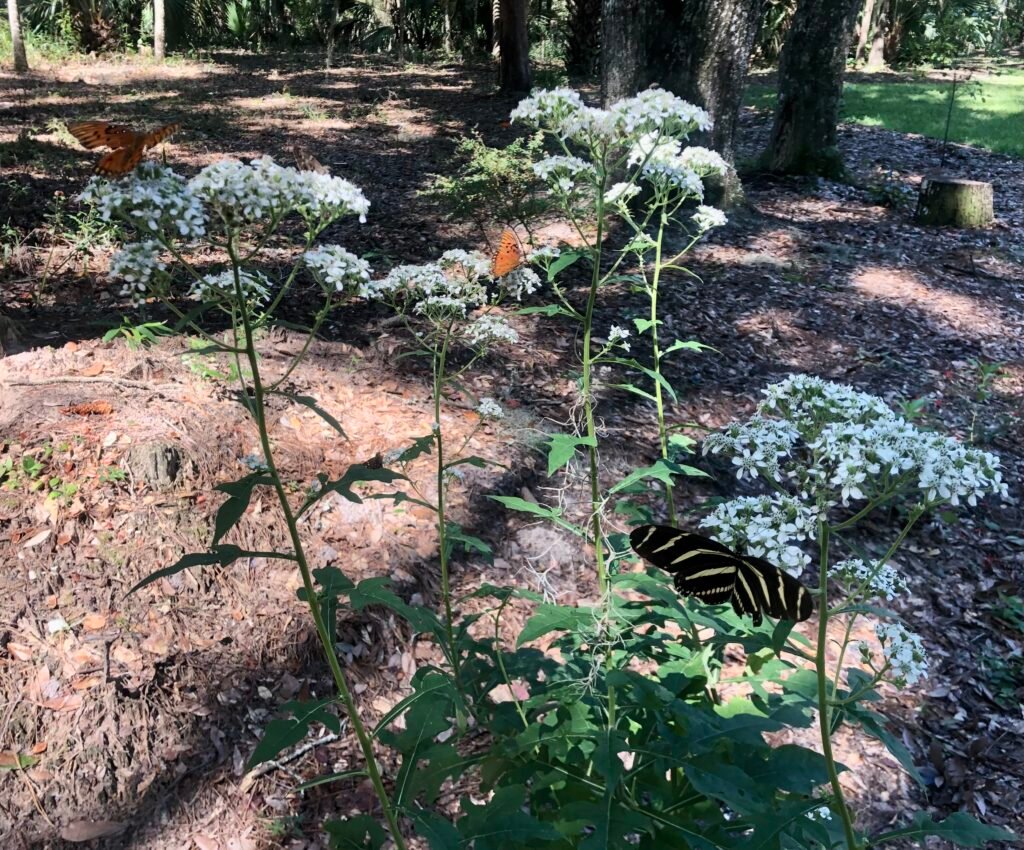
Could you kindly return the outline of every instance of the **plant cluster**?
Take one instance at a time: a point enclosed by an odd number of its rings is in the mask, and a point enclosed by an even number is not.
[[[84,195],[108,218],[121,220],[139,236],[111,264],[132,297],[160,297],[210,349],[232,359],[240,386],[236,397],[253,421],[261,447],[243,478],[224,484],[209,551],[188,554],[139,584],[195,566],[226,567],[241,557],[276,558],[294,565],[333,680],[332,696],[285,704],[250,758],[250,766],[273,758],[320,724],[338,732],[344,714],[365,759],[359,769],[317,780],[342,784],[368,778],[380,807],[324,826],[335,848],[407,847],[411,831],[433,849],[636,848],[847,847],[936,834],[973,846],[1008,835],[957,814],[938,825],[922,813],[880,836],[860,834],[845,800],[830,739],[845,722],[881,739],[915,777],[912,757],[871,706],[883,681],[909,687],[928,671],[921,641],[877,599],[896,599],[905,586],[889,561],[916,521],[934,509],[1005,492],[996,457],[910,425],[878,399],[813,377],[795,376],[770,387],[756,415],[706,439],[704,450],[729,456],[739,478],[765,482],[769,495],[731,501],[708,512],[703,523],[722,541],[796,570],[817,568],[817,639],[793,632],[791,623],[752,625],[724,606],[705,606],[680,597],[661,572],[634,570],[624,527],[662,515],[677,522],[675,483],[680,476],[706,474],[685,463],[694,441],[671,424],[675,391],[663,370],[668,356],[704,349],[697,341],[663,339],[658,293],[691,246],[726,217],[703,203],[703,179],[727,167],[711,150],[685,146],[687,135],[710,124],[706,112],[656,88],[598,110],[569,88],[534,92],[511,116],[542,134],[555,153],[530,158],[549,203],[577,229],[575,244],[532,250],[531,264],[495,280],[486,257],[462,251],[379,275],[340,245],[313,245],[326,227],[343,216],[366,216],[369,204],[358,188],[340,178],[283,168],[269,159],[211,164],[190,181],[153,165],[118,183],[93,182]],[[546,440],[549,475],[583,469],[582,511],[494,495],[506,507],[547,520],[577,537],[593,568],[597,593],[583,605],[559,605],[526,588],[486,584],[460,598],[451,581],[451,561],[462,551],[486,557],[490,547],[458,525],[451,495],[465,468],[492,465],[452,438],[445,425],[448,391],[487,354],[516,343],[518,322],[547,319],[574,326],[580,343],[577,397],[563,429]],[[266,404],[273,395],[316,411],[344,440],[343,426],[312,399],[282,388],[308,346],[278,375],[259,358],[259,334],[300,276],[316,282],[324,298],[308,335],[312,340],[328,311],[356,298],[388,305],[408,335],[410,353],[430,368],[433,411],[423,436],[375,463],[355,464],[337,479],[321,473],[313,484],[285,479],[275,456]],[[303,546],[302,525],[309,510],[330,494],[356,502],[368,497],[415,504],[435,518],[441,582],[437,609],[402,601],[381,577],[352,582],[335,563],[313,568]],[[416,669],[410,693],[370,730],[361,719],[336,642],[336,619],[343,606],[358,610],[383,604],[436,644],[439,658]],[[649,412],[656,461],[613,481],[602,462],[601,391],[608,374]],[[248,552],[227,539],[258,489],[273,492],[290,541],[286,552]],[[881,552],[837,560],[833,550],[855,524],[884,505],[910,503],[907,522]],[[276,280],[260,264],[261,250],[289,215],[306,223],[305,239],[288,274]],[[599,328],[594,317],[602,292],[623,283],[641,296],[645,312]],[[769,743],[765,734],[818,723],[822,751]],[[502,624],[510,603],[526,599],[533,614],[511,645]],[[452,781],[474,788],[451,819],[434,804]],[[224,270],[203,275],[188,259],[199,245],[219,251]],[[876,617],[877,643],[850,646],[854,621]],[[227,314],[231,327],[225,338],[206,332],[200,318],[211,309]],[[503,415],[498,399],[475,399],[479,422]],[[571,266],[590,282],[582,294],[566,280]],[[729,644],[744,650],[743,665],[724,664]],[[838,629],[841,652],[835,665],[824,654]],[[389,748],[394,769],[381,764],[376,744]],[[184,297],[199,302],[187,315],[177,304]],[[816,560],[802,550],[808,539],[816,543]]]

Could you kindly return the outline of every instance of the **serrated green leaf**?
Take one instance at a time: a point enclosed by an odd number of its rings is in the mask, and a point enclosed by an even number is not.
[[[343,820],[332,820],[324,823],[324,828],[329,836],[331,850],[380,850],[388,840],[387,833],[375,819],[368,815],[359,815]]]
[[[345,440],[349,438],[338,420],[324,409],[320,407],[316,399],[310,396],[300,395],[293,393],[280,390],[274,390],[274,394],[281,396],[310,409],[317,415]]]
[[[224,567],[243,557],[289,560],[296,560],[294,556],[286,553],[254,551],[244,550],[237,546],[229,544],[219,544],[210,551],[202,553],[190,553],[185,555],[172,565],[153,572],[135,585],[128,591],[128,595],[162,578],[170,576],[192,567],[201,566],[217,565]]]
[[[990,841],[1018,842],[1019,838],[1009,830],[984,824],[964,812],[956,812],[938,823],[926,812],[916,812],[912,824],[906,827],[884,833],[872,839],[871,845],[878,845],[899,838],[908,838],[917,840],[926,836],[937,836],[964,847],[982,847]]]
[[[459,832],[453,824],[434,812],[420,809],[410,814],[415,828],[416,834],[427,841],[431,850],[460,850],[461,846]]]
[[[700,352],[704,349],[715,350],[712,346],[704,344],[695,340],[683,341],[679,340],[675,340],[669,347],[662,352],[662,358],[676,351],[685,349]]]
[[[536,639],[552,631],[574,631],[581,628],[592,628],[596,620],[596,614],[592,608],[581,608],[550,604],[543,604],[538,606],[534,613],[526,623],[516,642],[517,647]]]
[[[549,438],[548,467],[547,475],[551,476],[559,469],[565,466],[571,461],[579,447],[596,447],[596,439],[592,437],[583,437],[566,434],[554,434]]]
[[[552,282],[559,273],[572,265],[582,257],[587,256],[587,253],[576,251],[566,251],[554,260],[548,268],[547,277],[548,282]]]
[[[925,787],[924,778],[914,763],[913,756],[897,737],[888,731],[884,718],[864,706],[855,703],[851,703],[844,706],[845,711],[852,722],[857,722],[866,733],[880,741],[907,772],[921,787]]]
[[[237,523],[248,507],[251,500],[253,489],[258,486],[273,486],[273,479],[268,475],[262,472],[255,472],[237,481],[220,484],[215,489],[228,494],[229,498],[221,505],[217,512],[212,546],[216,546],[227,532]]]
[[[261,739],[247,762],[246,770],[250,770],[260,764],[271,760],[284,750],[297,744],[308,734],[310,725],[315,722],[321,723],[337,734],[340,730],[340,722],[337,716],[326,710],[333,703],[332,699],[309,702],[288,702],[281,709],[291,713],[292,717],[274,719],[268,723]]]

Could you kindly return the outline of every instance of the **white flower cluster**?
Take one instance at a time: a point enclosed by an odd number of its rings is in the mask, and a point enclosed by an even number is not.
[[[293,209],[312,219],[329,220],[354,212],[364,221],[370,204],[358,187],[340,177],[278,165],[267,155],[247,165],[237,160],[224,160],[206,167],[189,182],[190,189],[231,223],[253,222],[282,216]]]
[[[207,217],[200,199],[181,178],[170,169],[148,162],[128,176],[115,182],[93,177],[80,195],[81,200],[95,205],[104,221],[119,218],[128,222],[144,233],[155,235],[165,233],[185,239],[195,239],[206,233]]]
[[[396,267],[382,280],[368,282],[363,289],[366,297],[382,297],[394,301],[400,299],[407,305],[412,305],[415,313],[437,321],[445,321],[457,317],[466,317],[468,310],[487,302],[487,292],[482,280],[471,268],[467,269],[462,263],[452,261],[447,272],[440,264],[406,265]]]
[[[724,212],[717,208],[704,205],[698,205],[696,212],[690,217],[699,231],[703,232],[716,227],[724,226],[728,220]]]
[[[625,341],[630,337],[630,332],[626,329],[616,325],[612,325],[609,331],[608,340],[610,345],[617,345],[628,352],[631,349],[629,343]]]
[[[919,636],[909,631],[899,624],[877,623],[875,628],[876,635],[881,645],[886,662],[890,665],[892,680],[899,685],[913,684],[927,676],[929,665],[923,645]],[[859,645],[862,659],[867,663],[871,661],[872,656],[870,647],[863,640]]]
[[[443,269],[461,273],[468,276],[481,277],[490,274],[491,262],[488,257],[478,251],[470,252],[459,249],[455,249],[444,252],[438,263]]]
[[[732,453],[738,478],[763,474],[781,482],[780,459],[790,458],[783,476],[798,483],[803,494],[828,490],[827,502],[847,504],[915,483],[925,505],[932,507],[945,502],[958,506],[962,500],[973,506],[984,494],[1007,495],[998,457],[936,433],[921,430],[893,412],[880,398],[811,376],[792,376],[767,388],[758,414],[746,423],[734,424],[705,441],[704,451]],[[772,413],[780,419],[766,419]]]
[[[371,278],[371,269],[368,262],[337,245],[328,245],[306,252],[303,256],[306,266],[313,272],[314,276],[325,289],[333,289],[338,292],[342,292],[349,287],[355,287],[360,295],[365,295],[364,290]]]
[[[567,88],[557,88],[550,90],[535,90],[512,111],[511,119],[547,129],[564,139],[570,139],[584,144],[597,141],[626,144],[643,134],[655,132],[683,137],[694,130],[709,130],[712,124],[707,112],[662,89],[649,89],[614,103],[607,110],[585,106],[578,92]]]
[[[483,419],[500,419],[504,417],[504,411],[500,404],[490,397],[482,397],[476,410]]]
[[[891,566],[886,564],[879,568],[860,559],[849,559],[837,563],[830,568],[830,573],[851,588],[863,585],[864,590],[873,595],[881,596],[890,601],[907,590],[905,579]]]
[[[576,187],[576,179],[582,176],[590,178],[596,175],[596,169],[592,164],[574,156],[557,155],[548,157],[533,164],[532,168],[537,177],[552,185],[558,191],[568,194]]]
[[[722,156],[716,152],[705,147],[691,146],[684,149],[679,155],[681,162],[702,177],[713,175],[724,176],[728,171],[728,165]]]
[[[700,522],[701,527],[712,529],[713,536],[723,544],[752,556],[762,558],[797,576],[811,560],[796,543],[813,537],[816,532],[816,516],[814,510],[791,497],[782,495],[755,497],[741,497],[722,504]]]
[[[732,462],[737,468],[736,475],[741,481],[744,477],[755,478],[761,473],[776,481],[781,481],[780,460],[790,455],[800,436],[796,427],[787,421],[770,419],[757,415],[745,422],[731,424],[724,431],[711,435],[704,441],[703,452],[717,454],[724,451],[732,456]]]
[[[534,270],[526,266],[520,266],[501,278],[500,282],[502,290],[516,301],[521,301],[524,295],[531,295],[541,287],[540,278]]]
[[[518,342],[519,336],[515,329],[502,317],[490,315],[484,315],[475,319],[465,327],[466,337],[471,344],[478,347],[487,347],[493,344],[501,342],[514,343]]]
[[[625,204],[640,192],[640,187],[633,183],[619,182],[606,191],[604,198],[605,203],[611,205]]]
[[[187,297],[199,301],[236,301],[235,274],[229,269],[220,273],[207,275],[192,285]],[[250,301],[263,301],[270,297],[270,284],[266,277],[258,272],[239,271],[239,282],[244,300]]]
[[[809,819],[821,822],[832,820],[832,814],[831,809],[827,806],[824,805],[809,811],[804,814]]]
[[[154,275],[158,272],[165,270],[166,266],[160,259],[161,246],[154,240],[147,240],[142,242],[126,244],[110,261],[109,275],[111,278],[124,280],[125,284],[119,293],[123,296],[129,296],[137,303],[142,301],[146,296]]]
[[[553,260],[560,256],[561,250],[557,246],[551,245],[546,245],[535,249],[530,252],[529,257],[529,262],[545,262]]]

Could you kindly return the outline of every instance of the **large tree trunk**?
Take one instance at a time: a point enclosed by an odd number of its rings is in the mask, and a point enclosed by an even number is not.
[[[837,147],[837,132],[845,66],[853,20],[862,0],[800,0],[780,59],[779,74],[779,90],[774,122],[765,162],[769,170],[783,173],[810,174],[837,177],[843,173],[843,163]]]
[[[631,0],[604,0],[602,91],[606,103],[634,94],[639,90],[655,83],[683,98],[704,107],[711,115],[714,125],[707,138],[691,140],[713,147],[731,164],[734,160],[735,136],[749,62],[761,10],[761,0]],[[739,196],[739,182],[733,171],[719,192],[715,202],[729,204]]]
[[[529,60],[529,41],[527,25],[528,0],[500,0],[499,67],[499,85],[503,92],[526,92],[530,90],[531,80]]]
[[[14,69],[16,73],[27,73],[29,69],[27,61],[25,46],[20,26],[20,18],[17,0],[7,0],[8,16],[12,42]]]
[[[154,56],[157,61],[164,61],[166,54],[166,42],[165,25],[166,21],[165,4],[164,0],[153,0],[154,24]]]
[[[601,51],[601,34],[602,0],[567,0],[568,19],[567,24],[566,57],[566,68],[570,73],[589,77],[600,71]]]

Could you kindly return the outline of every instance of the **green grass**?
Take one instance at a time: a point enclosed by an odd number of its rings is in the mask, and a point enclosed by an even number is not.
[[[1024,70],[1014,70],[958,85],[950,135],[950,141],[968,144],[1001,153],[1024,157]],[[915,133],[939,139],[943,137],[951,83],[943,81],[920,80],[907,82],[847,83],[844,92],[843,120],[902,132]],[[761,109],[772,109],[775,101],[775,90],[768,86],[755,84],[748,88],[746,103]]]

